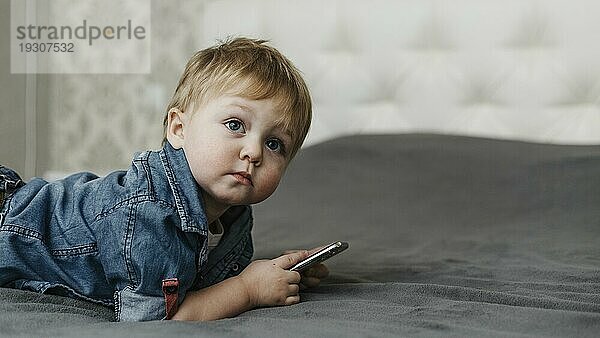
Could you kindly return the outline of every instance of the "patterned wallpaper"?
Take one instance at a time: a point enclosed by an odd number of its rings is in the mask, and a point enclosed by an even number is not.
[[[244,35],[269,39],[304,72],[314,98],[314,121],[307,143],[311,144],[341,135],[361,133],[431,132],[573,144],[600,143],[600,40],[596,37],[600,29],[600,4],[592,0],[502,0],[381,0],[365,1],[329,0],[256,0],[170,1],[152,0],[152,73],[147,75],[57,75],[51,77],[49,110],[51,124],[50,145],[53,171],[67,172],[85,169],[101,172],[126,167],[135,151],[160,147],[163,111],[187,60],[192,53],[230,35]]]
[[[50,142],[52,171],[67,172],[90,170],[97,172],[104,172],[128,166],[135,151],[160,148],[162,137],[162,121],[166,104],[174,90],[179,77],[188,58],[202,44],[198,39],[202,30],[202,21],[198,19],[204,11],[204,1],[179,1],[152,1],[152,37],[151,74],[97,74],[53,75],[50,80],[50,95],[49,110],[51,127]],[[93,11],[93,8],[80,8],[81,11]]]

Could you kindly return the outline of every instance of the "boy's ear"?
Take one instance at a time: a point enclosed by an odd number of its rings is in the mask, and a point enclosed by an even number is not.
[[[184,121],[183,112],[177,108],[172,108],[168,111],[167,118],[167,139],[173,148],[178,149],[182,148],[184,143]]]

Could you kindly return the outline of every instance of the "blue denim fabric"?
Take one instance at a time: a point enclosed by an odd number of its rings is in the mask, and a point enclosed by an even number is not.
[[[192,175],[183,151],[173,149],[168,142],[159,152],[147,151],[136,155],[129,170],[114,172],[104,177],[86,173],[75,174],[51,183],[36,177],[24,185],[17,174],[5,167],[0,166],[0,195],[5,195],[0,204],[0,286],[73,297],[113,307],[117,321],[137,321],[162,319],[166,318],[165,299],[162,289],[162,280],[177,278],[179,282],[178,303],[182,303],[187,291],[205,287],[237,274],[250,263],[253,252],[251,235],[252,215],[250,206],[233,207],[220,218],[227,230],[219,245],[209,253],[207,249],[207,237],[208,227],[199,189]]]

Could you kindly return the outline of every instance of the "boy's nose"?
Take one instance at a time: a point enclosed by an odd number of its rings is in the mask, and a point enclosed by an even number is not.
[[[245,160],[250,160],[248,161],[256,166],[260,165],[262,158],[262,143],[258,142],[247,142],[242,148],[240,154],[240,159]]]

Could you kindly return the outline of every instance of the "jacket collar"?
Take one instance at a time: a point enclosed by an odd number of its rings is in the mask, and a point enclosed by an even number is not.
[[[207,235],[208,223],[200,188],[194,178],[185,155],[183,148],[174,149],[167,140],[159,153],[169,185],[173,193],[177,211],[181,221],[181,229],[186,232],[195,232]]]

